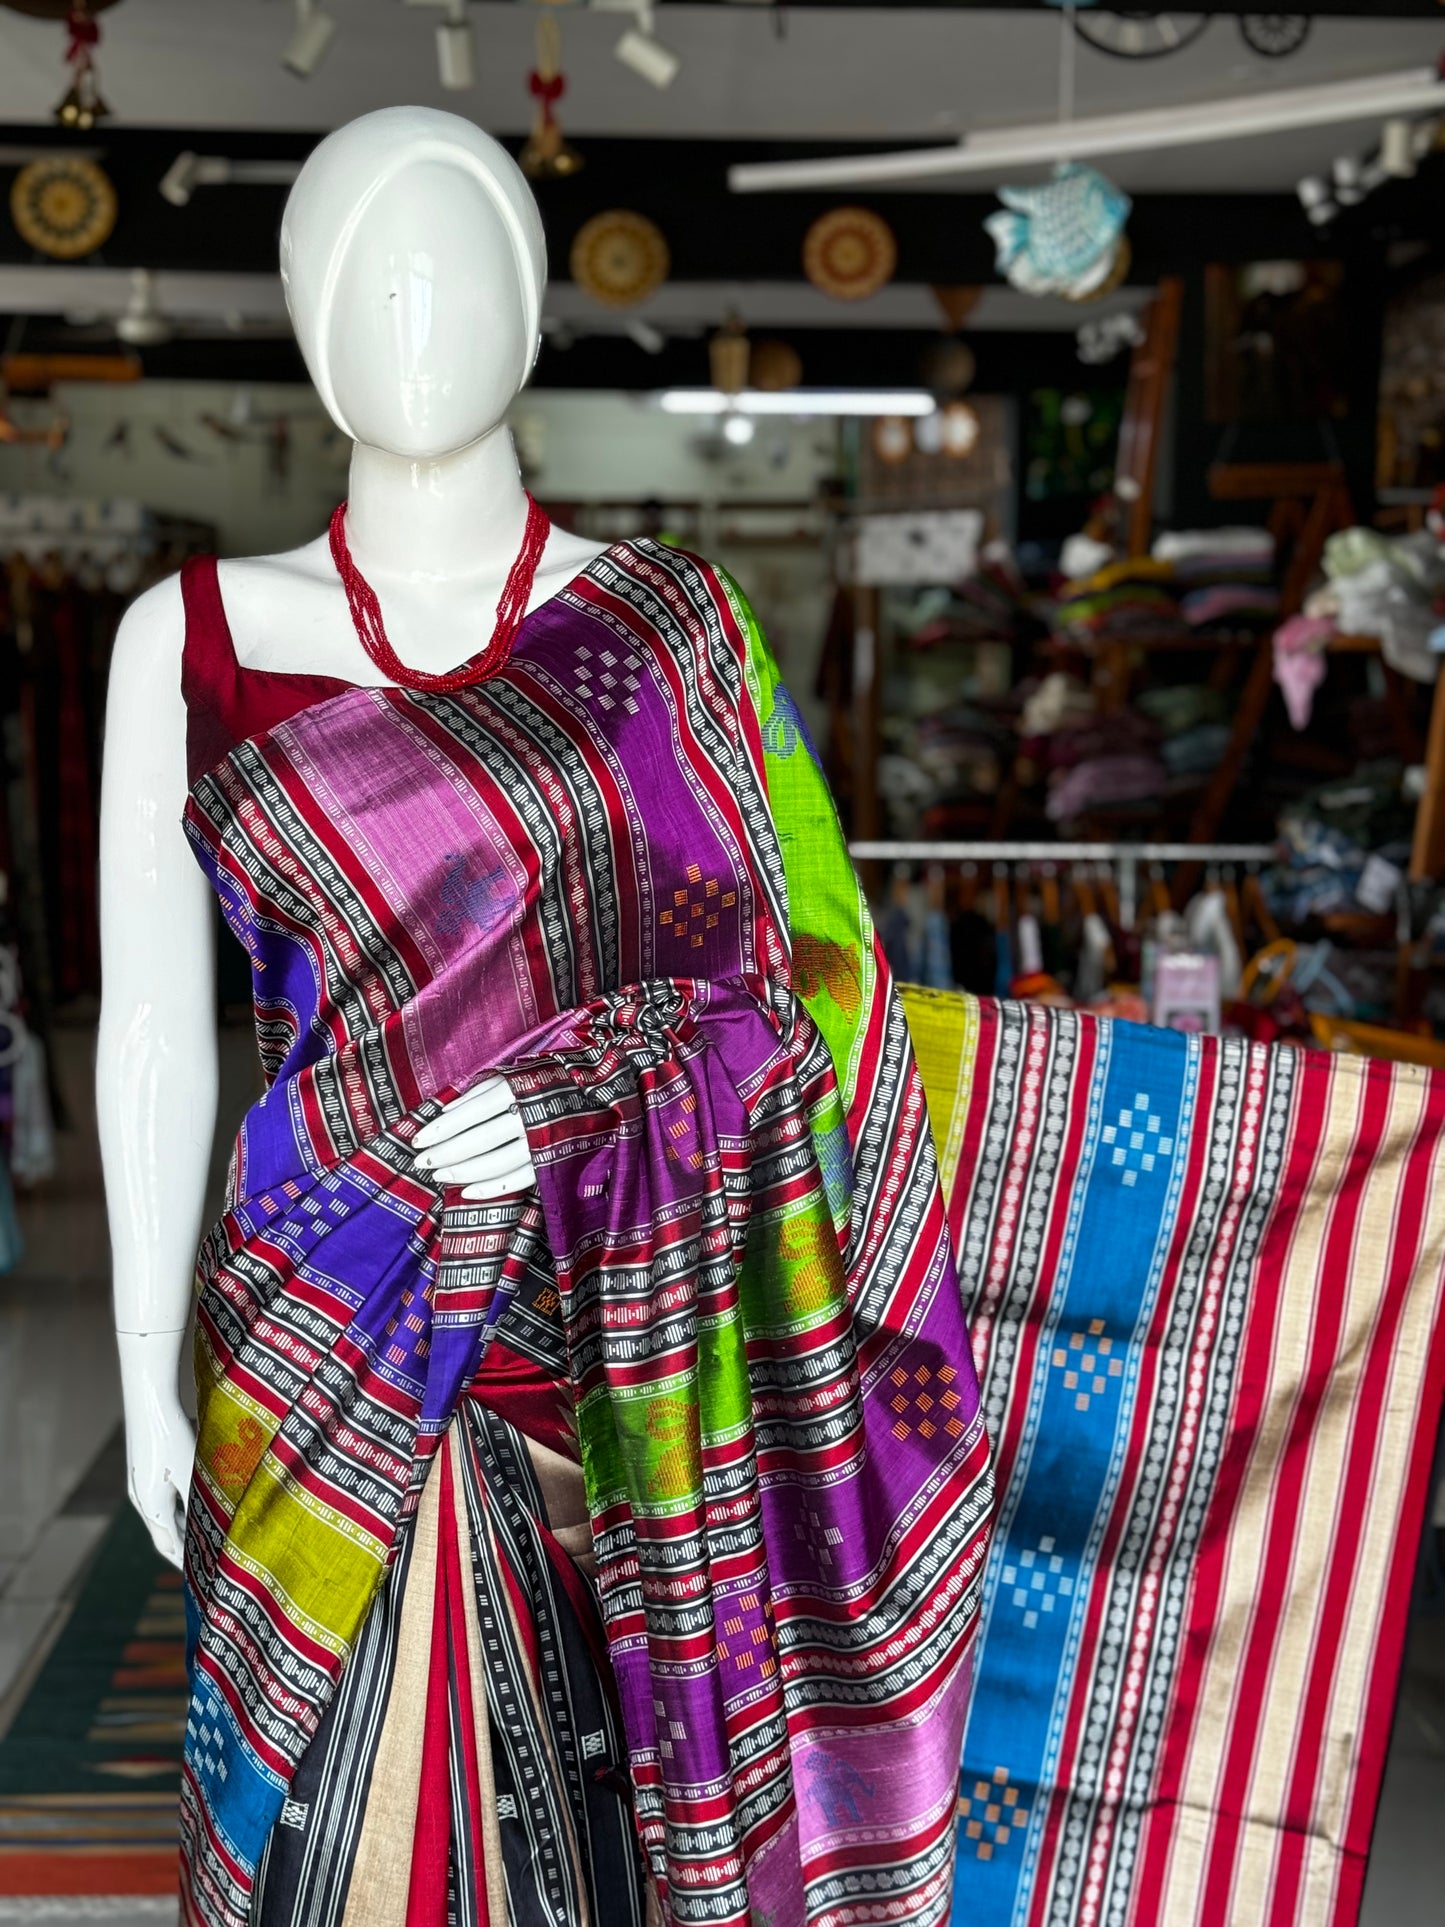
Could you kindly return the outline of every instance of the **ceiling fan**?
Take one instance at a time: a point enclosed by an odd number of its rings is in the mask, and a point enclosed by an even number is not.
[[[131,272],[126,300],[120,309],[102,313],[93,308],[71,309],[65,318],[71,340],[119,340],[131,348],[160,348],[178,337],[189,339],[243,338],[252,339],[276,339],[290,337],[290,325],[282,317],[248,316],[236,311],[215,314],[174,312],[165,305],[154,271],[140,267]]]

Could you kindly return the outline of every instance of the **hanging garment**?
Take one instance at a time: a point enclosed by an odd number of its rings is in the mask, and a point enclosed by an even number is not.
[[[904,995],[935,1131],[1000,1487],[961,1776],[957,1920],[972,1927],[1091,1920],[1141,1927],[1353,1927],[1387,1747],[1445,1373],[1445,1076],[1407,1065],[1165,1032],[1088,1015],[908,991]]]
[[[24,1254],[24,1245],[16,1209],[8,1162],[0,1146],[0,1276],[13,1269]]]
[[[644,1911],[738,1926],[946,1920],[952,1900],[956,1771],[992,1488],[932,1143],[905,1024],[800,719],[743,599],[725,576],[643,540],[616,545],[528,617],[501,672],[449,695],[244,671],[235,659],[213,562],[186,571],[191,842],[253,967],[258,1038],[270,1086],[238,1133],[224,1214],[201,1250],[196,1352],[200,1434],[187,1529],[190,1699],[182,1793],[183,1911],[204,1927],[636,1926]],[[509,1077],[538,1176],[524,1197],[470,1203],[417,1170],[409,1145],[443,1102],[493,1070]]]

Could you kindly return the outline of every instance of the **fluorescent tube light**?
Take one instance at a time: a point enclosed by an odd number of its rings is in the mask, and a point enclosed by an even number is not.
[[[774,391],[745,390],[733,396],[717,389],[674,389],[659,392],[658,405],[667,413],[717,415],[735,411],[745,415],[806,416],[924,416],[934,413],[937,399],[927,390],[805,389]]]
[[[729,187],[739,192],[797,189],[833,189],[986,173],[1056,161],[1193,146],[1284,131],[1407,114],[1438,112],[1445,107],[1445,85],[1429,67],[1364,78],[1117,114],[980,131],[953,145],[912,151],[819,160],[740,164],[728,169]]]

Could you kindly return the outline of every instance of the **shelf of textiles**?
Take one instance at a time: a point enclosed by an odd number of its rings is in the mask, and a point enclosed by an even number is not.
[[[1389,831],[1357,801],[1353,818],[1316,799],[1321,816],[1304,809],[1287,823],[1280,846],[1076,843],[1059,844],[859,842],[852,845],[857,860],[892,864],[875,908],[881,941],[899,980],[1088,1010],[1189,1031],[1210,1031],[1445,1066],[1445,895],[1408,887],[1398,866],[1365,843]],[[1204,865],[1203,884],[1176,908],[1178,872],[1185,863]]]
[[[1076,835],[1189,834],[1206,787],[1232,748],[1239,681],[1280,616],[1273,538],[1263,529],[1239,528],[1161,533],[1148,556],[1117,560],[1085,540],[1066,545],[1065,561],[1096,566],[1065,581],[1054,602],[1048,647],[1049,673],[1023,706],[1018,786],[1021,793],[1043,784],[1045,817]],[[1268,813],[1251,807],[1246,788],[1225,815],[1224,834],[1267,837],[1273,830]]]
[[[1237,679],[1278,617],[1278,593],[1272,584],[1273,544],[1265,531],[1245,529],[1161,537],[1154,556],[1124,562],[1104,561],[1102,545],[1081,545],[1091,572],[1049,588],[1034,589],[1002,548],[985,549],[976,573],[958,586],[882,591],[879,598],[880,696],[878,786],[881,826],[894,835],[1183,836],[1190,828],[1202,791],[1230,746]],[[1270,837],[1274,822],[1241,792],[1226,834]]]
[[[1019,691],[1048,632],[1011,560],[1001,551],[987,551],[975,572],[958,585],[884,589],[878,592],[879,697],[877,781],[881,827],[898,836],[996,835],[1018,752]]]

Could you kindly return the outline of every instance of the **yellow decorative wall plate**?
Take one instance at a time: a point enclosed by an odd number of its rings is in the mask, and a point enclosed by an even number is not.
[[[660,229],[649,218],[628,210],[609,210],[592,217],[579,231],[571,248],[570,263],[573,279],[591,298],[608,307],[626,307],[639,303],[661,286],[668,274],[670,259],[667,243]]]
[[[860,300],[875,293],[891,279],[897,266],[897,245],[892,230],[882,218],[866,208],[848,206],[834,209],[819,217],[808,230],[803,247],[803,265],[808,281],[834,299]]]
[[[26,243],[51,259],[74,260],[89,254],[106,242],[115,227],[118,210],[115,188],[101,167],[93,161],[59,153],[27,164],[15,177],[11,191],[11,215],[17,231]]]

